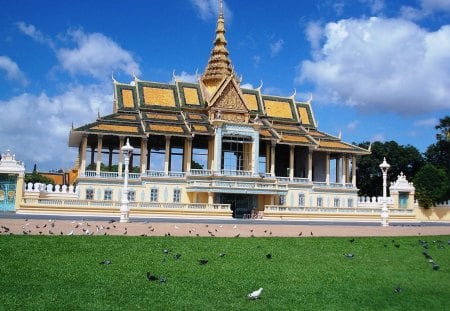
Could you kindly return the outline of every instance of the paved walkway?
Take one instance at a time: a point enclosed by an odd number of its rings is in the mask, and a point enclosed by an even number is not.
[[[186,236],[249,237],[253,236],[258,237],[292,237],[345,236],[349,237],[360,236],[413,236],[450,235],[450,223],[444,222],[391,223],[389,227],[381,227],[379,223],[367,222],[331,222],[306,220],[292,221],[249,220],[231,219],[176,219],[160,218],[134,219],[129,223],[119,223],[118,218],[65,216],[32,215],[0,214],[0,234],[61,235],[71,234],[76,235],[96,235],[163,236],[167,235],[174,236]]]

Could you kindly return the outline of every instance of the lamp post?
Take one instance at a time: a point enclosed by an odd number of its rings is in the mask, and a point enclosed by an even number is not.
[[[129,222],[128,193],[128,183],[129,165],[130,155],[131,157],[133,151],[133,147],[129,144],[129,139],[127,139],[126,145],[124,145],[121,149],[122,152],[124,156],[124,167],[125,165],[124,174],[124,185],[122,191],[121,203],[120,212],[120,222],[124,223]]]
[[[387,206],[387,171],[389,170],[390,166],[386,161],[385,157],[382,162],[379,166],[382,172],[383,176],[383,206],[381,212],[381,224],[384,228],[388,226],[388,222],[389,214]]]

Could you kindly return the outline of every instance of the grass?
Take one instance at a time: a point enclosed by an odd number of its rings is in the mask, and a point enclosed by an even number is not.
[[[5,310],[426,310],[443,310],[447,308],[450,295],[450,247],[447,243],[449,236],[421,237],[429,243],[429,253],[441,267],[435,272],[422,253],[424,249],[416,237],[395,237],[395,243],[389,238],[356,238],[352,244],[348,238],[208,238],[87,236],[0,236],[0,309]],[[166,277],[167,283],[151,282],[146,279],[146,271]],[[260,287],[264,288],[260,300],[246,300],[246,295]],[[111,259],[113,264],[106,266],[98,263],[105,259]],[[201,257],[210,260],[205,266],[197,264]],[[343,253],[353,253],[355,258],[346,258]],[[394,290],[398,285],[403,290],[397,294]],[[182,254],[178,261],[173,257],[176,253]],[[272,259],[265,258],[268,253],[272,254]],[[163,253],[164,248],[170,250],[169,254]],[[219,253],[227,254],[220,258]]]

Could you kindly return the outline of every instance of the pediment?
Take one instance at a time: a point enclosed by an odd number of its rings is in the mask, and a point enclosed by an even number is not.
[[[232,79],[227,79],[217,91],[211,99],[210,104],[210,109],[216,111],[230,111],[242,113],[249,113],[249,110],[245,103],[243,96],[236,82]]]

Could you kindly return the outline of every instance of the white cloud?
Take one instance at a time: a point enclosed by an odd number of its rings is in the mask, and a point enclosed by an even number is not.
[[[175,73],[175,79],[179,81],[193,83],[198,83],[197,75],[195,72],[194,74],[190,74],[184,71],[182,71],[180,75],[176,75]],[[171,82],[172,83],[174,83],[173,79]]]
[[[355,120],[347,124],[347,126],[346,126],[349,131],[353,131],[354,130],[358,127],[359,123],[359,121],[357,120]]]
[[[77,46],[72,49],[66,48],[62,48],[57,51],[57,56],[60,63],[63,68],[72,74],[86,74],[99,79],[104,79],[110,76],[112,71],[118,71],[130,74],[134,73],[138,75],[140,72],[139,66],[130,52],[125,50],[110,38],[100,33],[93,33],[87,34],[80,30],[69,32],[70,36]]]
[[[219,11],[219,5],[220,5],[219,1],[215,0],[190,0],[191,3],[194,7],[202,20],[216,19],[218,17]],[[224,18],[226,19],[228,23],[231,21],[232,17],[232,13],[228,6],[224,2],[223,4]]]
[[[371,142],[375,142],[379,141],[380,142],[384,142],[385,140],[385,135],[381,133],[380,133],[373,135],[371,139],[370,140]]]
[[[336,23],[328,23],[324,29],[324,43],[320,50],[315,50],[316,59],[302,62],[296,82],[313,81],[317,88],[316,92],[325,96],[328,101],[345,103],[365,110],[383,112],[387,111],[410,115],[450,108],[450,87],[450,25],[446,25],[434,32],[430,32],[411,22],[399,19],[372,18],[340,20]]]
[[[282,39],[278,39],[278,40],[272,43],[270,43],[271,56],[274,57],[279,54],[282,50],[284,45],[284,40]]]
[[[106,85],[73,86],[61,93],[50,97],[45,91],[38,95],[25,93],[0,102],[2,109],[0,116],[0,138],[0,150],[9,149],[16,154],[17,160],[24,161],[27,166],[27,170],[31,170],[33,163],[38,163],[40,169],[44,170],[57,169],[61,167],[53,167],[54,163],[58,163],[66,168],[73,167],[77,151],[67,147],[68,136],[72,122],[77,127],[94,121],[98,111],[102,115],[111,113],[112,97],[111,84]]]
[[[306,36],[311,45],[314,51],[320,48],[321,41],[323,36],[323,29],[320,23],[318,22],[309,22],[306,28]]]
[[[241,84],[240,87],[246,89],[254,89],[253,85],[250,83],[243,83],[245,84]]]
[[[25,86],[28,82],[26,77],[24,73],[22,72],[17,64],[7,56],[0,56],[0,70],[4,70],[6,73],[6,77],[8,80],[15,81],[19,82],[22,86]]]
[[[50,46],[52,48],[56,47],[52,39],[45,35],[40,31],[33,25],[29,24],[27,24],[24,22],[17,22],[16,25],[21,32],[30,37],[36,41]]]
[[[428,118],[426,119],[421,119],[414,122],[414,126],[419,127],[434,127],[439,124],[439,120],[436,118]]]
[[[405,6],[401,7],[401,17],[411,20],[419,20],[427,17],[435,13],[450,13],[450,0],[420,0],[420,8],[416,8],[411,6]]]
[[[360,0],[361,2],[362,3],[368,5],[370,9],[371,13],[371,14],[375,15],[381,12],[384,8],[384,0]]]

